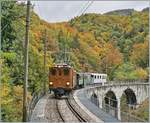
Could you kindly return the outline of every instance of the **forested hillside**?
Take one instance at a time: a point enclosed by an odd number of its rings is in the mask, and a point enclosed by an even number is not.
[[[42,20],[32,10],[31,14],[30,33],[29,56],[29,81],[28,91],[29,89],[28,97],[29,101],[32,97],[33,93],[37,93],[41,92],[43,83],[44,81],[48,82],[48,77],[44,73],[43,53],[44,45],[44,33],[47,29],[48,38],[47,47],[47,73],[48,75],[48,68],[64,56],[62,52],[64,48],[70,51],[69,56],[69,64],[71,65],[78,71],[107,73],[110,80],[148,80],[148,65],[149,61],[148,56],[148,38],[149,26],[148,24],[149,20],[148,11],[146,10],[141,12],[133,11],[130,15],[108,14],[87,14],[77,17],[76,17],[68,22],[56,23],[49,23]],[[21,121],[22,115],[22,101],[24,70],[24,55],[23,57],[24,49],[25,26],[26,6],[22,3],[10,2],[2,1],[2,13],[1,18],[2,24],[2,47],[0,63],[2,64],[2,74],[1,78],[2,86],[2,99],[1,103],[2,111],[2,121]]]

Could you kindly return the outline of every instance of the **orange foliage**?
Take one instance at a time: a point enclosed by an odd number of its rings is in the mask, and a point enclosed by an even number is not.
[[[133,51],[131,53],[130,59],[132,62],[137,64],[143,67],[144,65],[145,67],[148,63],[148,55],[149,57],[148,52],[148,48],[149,50],[148,46],[148,42],[147,39],[144,43],[134,44],[133,47]]]
[[[109,43],[106,45],[105,56],[104,58],[107,65],[108,66],[109,66],[113,67],[118,65],[122,63],[123,61],[123,56],[122,55],[117,48],[114,48],[112,44]]]

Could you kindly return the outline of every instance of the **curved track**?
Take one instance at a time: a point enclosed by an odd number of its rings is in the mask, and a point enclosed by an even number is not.
[[[65,121],[60,111],[58,104],[58,100],[56,98],[55,102],[56,100],[55,105],[56,103],[56,108],[60,118],[61,118],[62,122],[66,122]]]
[[[44,112],[45,116],[44,115],[45,119],[46,120],[42,120],[40,121],[56,122],[86,122],[88,121],[84,119],[83,116],[76,107],[76,105],[74,105],[73,100],[74,100],[71,95],[67,98],[63,98],[63,97],[59,99],[54,98],[54,97],[52,94],[51,97],[50,95],[48,99],[47,97],[47,101],[45,109],[45,114]],[[37,120],[38,122],[38,119]]]
[[[74,107],[74,105],[73,107],[69,99],[66,99],[66,103],[68,107],[71,111],[76,117],[79,121],[80,122],[87,122],[87,120],[80,115],[82,114],[77,113],[79,112],[75,110]]]
[[[58,106],[58,100],[54,98],[54,97],[52,94],[51,97],[50,95],[47,101],[47,103],[45,109],[45,118],[46,118],[48,122],[64,122],[64,118],[62,116],[60,112],[60,110]]]

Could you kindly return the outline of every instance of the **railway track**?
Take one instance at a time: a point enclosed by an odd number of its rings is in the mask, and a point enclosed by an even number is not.
[[[87,122],[87,120],[86,120],[82,117],[81,113],[79,113],[78,109],[76,109],[74,105],[72,103],[73,99],[72,101],[72,98],[63,98],[57,99],[52,96],[51,95],[48,99],[45,112],[45,118],[46,118],[48,122]]]
[[[51,122],[65,122],[63,116],[61,114],[58,104],[58,100],[53,97],[55,96],[51,95],[50,95],[47,101],[45,109],[45,116],[44,116],[46,119],[46,121]]]
[[[78,110],[77,112],[71,104],[70,100],[67,98],[66,101],[66,103],[68,107],[71,111],[76,117],[79,121],[80,122],[87,122],[87,120],[81,116],[82,115],[78,113]]]
[[[60,111],[58,104],[58,100],[57,99],[55,100],[56,108],[58,113],[60,118],[61,118],[62,122],[66,122],[65,121]]]

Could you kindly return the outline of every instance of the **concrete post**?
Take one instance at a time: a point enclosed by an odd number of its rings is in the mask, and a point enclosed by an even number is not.
[[[103,98],[102,96],[98,96],[99,104],[99,108],[103,109],[102,108]]]
[[[117,116],[118,120],[121,120],[121,113],[120,108],[121,110],[120,103],[120,98],[118,98],[117,105]]]
[[[108,97],[108,111],[110,114],[111,109],[111,105],[110,107],[111,102],[110,101],[110,97]]]

